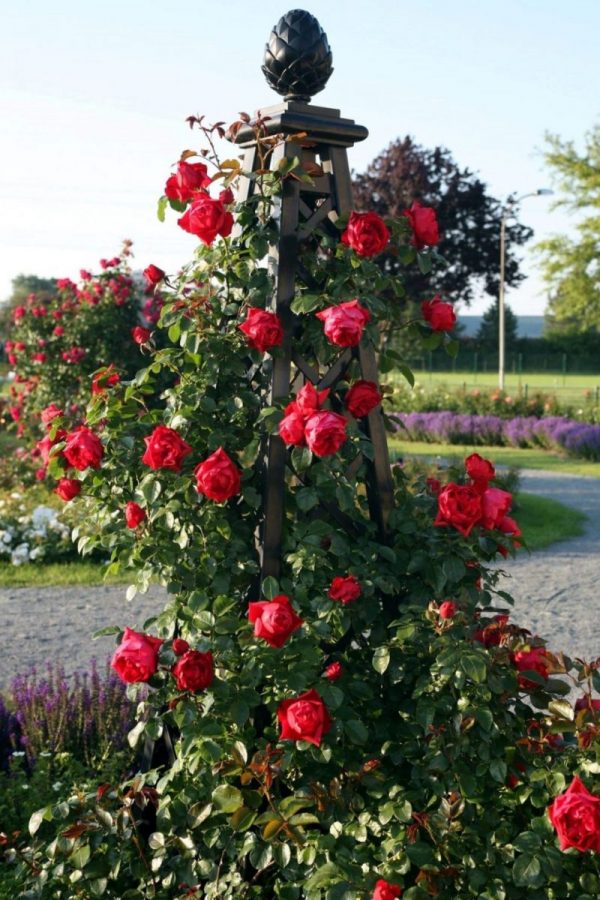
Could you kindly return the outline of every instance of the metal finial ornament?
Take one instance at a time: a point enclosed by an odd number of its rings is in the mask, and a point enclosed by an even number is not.
[[[316,18],[304,10],[296,9],[290,11],[283,16],[273,29],[266,45],[262,70],[270,86],[287,100],[307,101],[324,88],[333,70],[332,56],[327,37]]]

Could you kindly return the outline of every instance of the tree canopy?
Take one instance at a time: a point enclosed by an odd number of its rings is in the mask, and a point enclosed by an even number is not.
[[[583,151],[579,152],[572,141],[565,141],[556,135],[547,135],[545,158],[555,185],[561,194],[556,205],[580,216],[573,237],[557,234],[539,243],[536,248],[540,255],[542,273],[548,293],[548,319],[551,330],[569,332],[600,330],[600,123],[586,135]]]
[[[469,168],[461,168],[447,148],[426,149],[418,144],[409,136],[395,140],[370,164],[365,173],[354,177],[355,208],[362,210],[373,210],[383,216],[397,217],[416,200],[426,206],[436,207],[441,237],[438,249],[446,264],[427,277],[415,272],[404,272],[408,299],[418,300],[437,292],[442,293],[446,299],[468,305],[475,296],[482,291],[493,297],[498,297],[499,281],[499,243],[502,202],[489,194],[486,184]],[[517,286],[524,279],[515,250],[531,237],[532,230],[511,219],[506,229],[506,285]],[[379,258],[386,271],[399,270],[401,264],[396,257],[386,254]]]
[[[475,339],[482,345],[482,348],[494,351],[498,350],[499,322],[499,303],[496,299],[488,308],[484,314]],[[518,321],[516,316],[510,307],[505,303],[504,311],[505,333],[505,341],[506,351],[510,352],[518,336]]]

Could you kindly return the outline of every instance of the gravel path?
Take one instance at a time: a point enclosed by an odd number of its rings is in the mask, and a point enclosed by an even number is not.
[[[582,511],[588,516],[584,535],[502,564],[508,575],[501,586],[516,598],[513,620],[547,639],[551,649],[562,650],[571,655],[592,658],[600,656],[600,479],[524,470],[522,474],[522,490],[552,498]],[[113,651],[114,636],[91,641],[93,632],[113,623],[141,629],[144,620],[162,608],[165,592],[157,587],[127,603],[124,586],[97,586],[93,587],[15,588],[0,589],[0,620],[4,649],[0,659],[0,687],[5,686],[15,672],[24,672],[32,663],[42,668],[47,660],[60,660],[68,672],[87,667],[92,656],[101,661]]]
[[[528,555],[524,553],[514,561],[507,561],[502,567],[509,575],[500,586],[515,597],[514,621],[546,639],[551,649],[590,659],[600,657],[600,479],[532,470],[522,470],[521,488],[526,492],[537,494],[556,500],[582,512],[588,517],[584,535],[554,544],[547,549]]]

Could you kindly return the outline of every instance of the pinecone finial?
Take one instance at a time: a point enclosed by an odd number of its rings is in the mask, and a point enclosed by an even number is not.
[[[309,101],[312,96],[324,88],[333,70],[332,56],[327,37],[316,18],[304,10],[294,9],[283,15],[272,31],[265,49],[264,63],[262,69],[270,86],[287,100]]]

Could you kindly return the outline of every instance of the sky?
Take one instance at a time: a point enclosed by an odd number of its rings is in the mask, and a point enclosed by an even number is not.
[[[118,254],[123,237],[134,240],[135,268],[153,263],[172,273],[193,254],[197,239],[178,228],[174,213],[162,224],[156,217],[156,203],[172,166],[183,149],[200,147],[198,137],[183,120],[190,114],[205,113],[209,121],[232,121],[240,110],[251,112],[279,102],[260,72],[265,43],[273,25],[290,7],[278,0],[254,4],[233,0],[224,3],[184,0],[52,0],[0,0],[3,26],[0,36],[0,299],[9,295],[11,279],[19,273],[75,278],[81,268],[95,269],[100,258]],[[350,151],[350,166],[360,172],[394,139],[409,134],[424,147],[446,146],[459,164],[476,172],[498,199],[553,186],[541,158],[545,132],[557,133],[581,146],[586,132],[598,121],[600,72],[600,2],[587,0],[421,0],[416,4],[399,0],[306,0],[305,8],[318,18],[331,43],[335,70],[327,86],[314,102],[337,109],[369,128],[369,138]],[[523,201],[520,220],[535,229],[535,240],[573,228],[573,221],[561,210],[552,210],[552,198],[536,197]],[[507,294],[507,302],[519,314],[543,314],[545,300],[533,253],[527,248],[522,262],[527,281]],[[482,297],[468,312],[481,313],[491,301]]]

